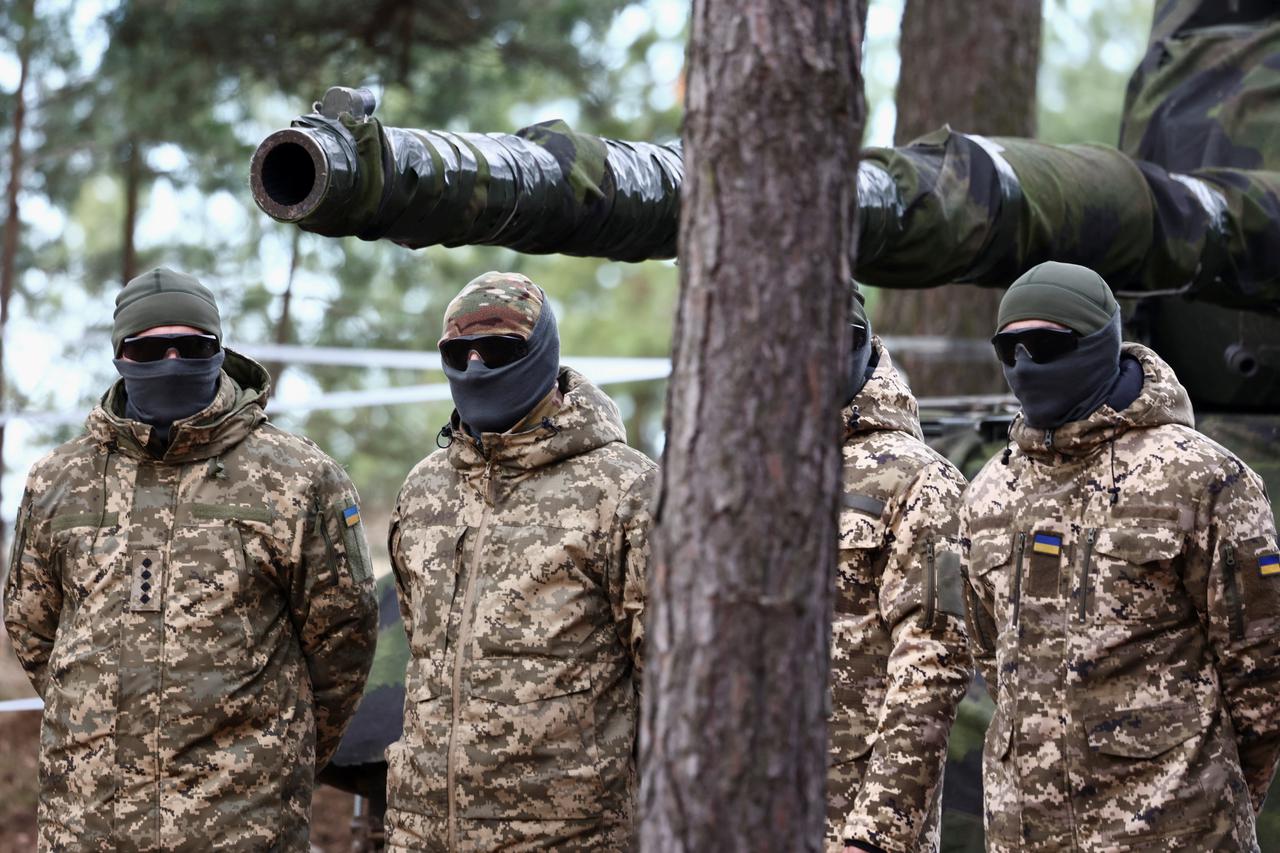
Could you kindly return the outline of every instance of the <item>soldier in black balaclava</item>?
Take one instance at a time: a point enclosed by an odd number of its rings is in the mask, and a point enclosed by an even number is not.
[[[963,478],[951,464],[923,443],[915,399],[880,340],[873,336],[861,294],[855,284],[850,300],[850,343],[843,398],[843,482],[839,520],[839,555],[832,643],[832,687],[831,750],[828,784],[826,851],[935,853],[939,844],[941,782],[949,730],[972,673],[963,616],[957,524]]]

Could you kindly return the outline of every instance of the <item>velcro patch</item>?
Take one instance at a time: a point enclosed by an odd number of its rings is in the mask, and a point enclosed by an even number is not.
[[[358,506],[354,504],[342,511],[342,516],[347,527],[352,527],[360,522],[360,516]]]
[[[1271,575],[1280,574],[1280,554],[1271,553],[1262,555],[1258,559],[1259,573],[1264,576]]]
[[[1055,534],[1038,532],[1034,534],[1033,549],[1034,553],[1044,554],[1052,556],[1060,555],[1062,543],[1062,536]]]

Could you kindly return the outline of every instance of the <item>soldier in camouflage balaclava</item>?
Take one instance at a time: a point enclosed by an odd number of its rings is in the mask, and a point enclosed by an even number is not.
[[[316,771],[327,763],[358,703],[374,650],[377,610],[356,493],[344,470],[309,441],[271,426],[263,409],[270,379],[260,364],[221,346],[221,324],[213,294],[191,276],[160,268],[133,279],[118,295],[113,330],[115,362],[122,376],[88,417],[85,433],[53,450],[31,468],[20,507],[4,594],[4,620],[16,654],[44,702],[40,749],[39,850],[308,850],[310,806]]]
[[[617,408],[608,397],[574,370],[560,366],[554,318],[545,293],[521,274],[490,272],[472,281],[447,307],[440,351],[458,410],[438,437],[443,447],[419,463],[407,477],[392,515],[389,545],[409,648],[403,736],[388,748],[388,849],[425,851],[524,849],[617,851],[630,849],[634,840],[635,745],[650,498],[656,466],[628,445]]]
[[[964,627],[957,516],[965,480],[951,464],[923,443],[915,400],[880,339],[873,336],[863,301],[855,286],[850,302],[851,342],[844,401],[843,486],[839,523],[839,556],[832,644],[832,712],[826,849],[831,853],[843,850],[937,853],[940,842],[941,785],[950,728],[972,674]]]
[[[1009,448],[985,465],[967,491],[961,527],[969,547],[967,600],[973,648],[996,704],[983,755],[987,845],[993,851],[1103,849],[1258,850],[1254,815],[1266,795],[1280,752],[1280,564],[1272,512],[1261,479],[1232,453],[1194,430],[1188,396],[1168,365],[1148,347],[1119,341],[1118,312],[1103,280],[1091,271],[1065,264],[1042,264],[1019,279],[1002,300],[996,347],[1024,408],[1011,425]]]

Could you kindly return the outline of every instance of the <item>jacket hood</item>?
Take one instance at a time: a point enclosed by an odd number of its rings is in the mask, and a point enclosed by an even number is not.
[[[1026,455],[1043,459],[1058,455],[1078,457],[1089,455],[1101,446],[1132,429],[1149,428],[1173,424],[1194,427],[1194,417],[1189,396],[1171,368],[1153,350],[1136,343],[1123,343],[1120,356],[1130,356],[1138,360],[1143,370],[1143,387],[1137,399],[1120,413],[1105,404],[1085,418],[1048,431],[1028,426],[1022,413],[1018,413],[1010,427],[1010,437]]]
[[[887,350],[878,336],[873,336],[873,358],[878,360],[871,376],[849,404],[842,411],[842,420],[845,426],[845,440],[856,434],[879,430],[894,430],[908,433],[919,439],[923,439],[918,413],[918,405],[906,381],[896,369]]]
[[[153,427],[124,417],[126,394],[123,379],[115,382],[87,418],[86,430],[98,444],[115,446],[118,450],[136,458],[156,458],[169,463],[182,463],[215,457],[239,443],[259,424],[268,418],[263,408],[270,390],[270,377],[266,369],[255,361],[224,347],[225,357],[218,388],[212,403],[203,411],[174,423],[169,444],[162,456],[156,457],[147,447]]]
[[[625,430],[619,411],[611,399],[579,373],[570,368],[561,366],[558,376],[558,387],[563,397],[560,408],[528,428],[506,433],[483,433],[479,441],[467,433],[455,409],[446,432],[452,439],[447,451],[450,464],[459,469],[485,468],[490,465],[517,471],[529,471],[597,449],[613,442],[625,442]]]

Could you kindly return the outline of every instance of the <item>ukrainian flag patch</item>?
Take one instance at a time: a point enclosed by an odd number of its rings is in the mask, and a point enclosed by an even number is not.
[[[1271,553],[1262,555],[1258,558],[1258,562],[1260,574],[1265,576],[1268,575],[1280,574],[1280,554]]]
[[[352,527],[360,522],[360,515],[358,505],[353,505],[343,510],[342,515],[347,527]]]
[[[1062,545],[1062,538],[1060,535],[1048,533],[1035,533],[1033,543],[1033,552],[1036,553],[1056,556],[1060,554]]]

